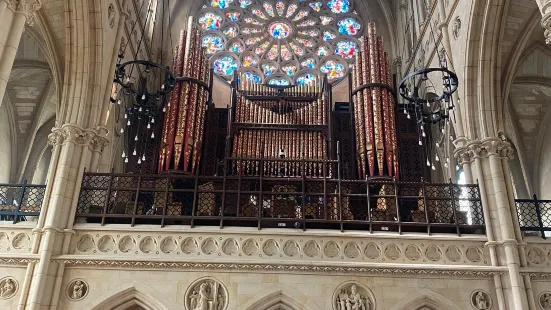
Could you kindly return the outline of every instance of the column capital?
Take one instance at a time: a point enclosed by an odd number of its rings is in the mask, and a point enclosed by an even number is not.
[[[502,158],[505,158],[510,160],[514,159],[514,151],[511,145],[507,140],[505,136],[501,135],[499,137],[487,138],[480,140],[472,141],[468,143],[466,147],[470,154],[471,158],[482,158],[487,157],[491,155],[496,155]],[[458,148],[459,151],[463,148]]]
[[[455,157],[457,163],[462,166],[463,164],[470,163],[473,161],[474,157],[474,152],[467,147],[459,147],[461,148],[456,148],[454,151],[454,159]]]
[[[546,44],[551,44],[551,12],[547,12],[549,13],[544,14],[542,18],[541,24],[544,29],[545,29],[544,34],[546,42]],[[551,4],[551,2],[548,3]]]
[[[395,58],[394,58],[392,62],[392,64],[394,68],[398,68],[402,66],[402,58],[403,57],[399,56]]]
[[[34,21],[36,16],[36,12],[40,9],[42,5],[41,0],[8,0],[8,6],[17,14],[23,14],[26,18],[26,24],[30,26],[34,25]]]
[[[62,145],[66,143],[73,143],[78,145],[87,146],[92,150],[95,150],[96,145],[102,145],[105,141],[109,141],[96,129],[85,129],[75,124],[65,124],[60,127],[53,128],[51,133],[48,137],[49,140],[48,143],[53,146],[58,145]]]

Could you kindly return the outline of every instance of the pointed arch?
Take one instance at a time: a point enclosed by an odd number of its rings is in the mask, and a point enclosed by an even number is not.
[[[159,292],[153,288],[141,282],[131,282],[123,285],[117,289],[108,292],[100,296],[85,307],[84,310],[123,310],[131,308],[129,307],[139,306],[147,310],[174,310],[178,309]]]
[[[255,295],[237,308],[237,310],[316,310],[322,307],[308,297],[297,290],[282,284],[277,284]]]
[[[430,290],[426,289],[421,289],[407,296],[388,310],[422,310],[427,309],[450,310],[463,310],[458,304],[442,295]]]

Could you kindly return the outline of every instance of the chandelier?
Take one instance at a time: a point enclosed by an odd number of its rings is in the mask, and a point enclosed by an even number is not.
[[[166,97],[174,88],[176,81],[174,74],[163,64],[165,53],[164,48],[171,38],[170,32],[165,30],[170,23],[169,14],[170,0],[162,0],[160,1],[143,1],[138,12],[146,12],[142,18],[133,23],[130,33],[135,34],[133,44],[127,54],[127,49],[132,42],[128,42],[121,48],[116,66],[113,80],[115,88],[110,100],[117,108],[118,116],[125,124],[120,129],[120,134],[124,136],[125,144],[122,156],[126,163],[133,162],[139,166],[147,160],[151,160],[153,155],[150,150],[155,143],[155,134],[158,130],[160,115],[165,109]],[[126,61],[127,55],[131,53],[131,59]]]

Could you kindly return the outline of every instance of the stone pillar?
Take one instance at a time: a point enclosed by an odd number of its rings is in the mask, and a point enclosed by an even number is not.
[[[9,0],[0,0],[0,19],[2,18],[8,6],[9,2]]]
[[[26,24],[31,25],[33,24],[36,10],[40,9],[41,3],[37,0],[18,0],[16,1],[11,1],[7,8],[13,10],[14,15],[6,41],[3,46],[0,46],[0,98],[3,98],[16,54],[19,43]],[[0,14],[2,9],[3,4],[0,7]],[[0,2],[5,3],[5,0]]]
[[[61,286],[61,277],[64,268],[63,264],[51,260],[52,255],[67,254],[70,238],[73,233],[72,228],[79,193],[78,189],[81,182],[84,168],[89,166],[94,151],[102,149],[106,141],[104,137],[100,136],[95,129],[86,129],[74,124],[65,124],[61,127],[53,129],[49,139],[54,145],[53,163],[47,193],[36,231],[37,235],[36,242],[41,245],[33,247],[32,252],[40,256],[38,263],[32,264],[28,267],[26,280],[23,286],[27,291],[22,291],[20,302],[20,309],[43,309],[45,305],[53,309],[57,309],[57,300],[60,294]]]
[[[512,149],[509,143],[499,138],[487,138],[480,141],[469,142],[468,148],[474,156],[474,163],[480,185],[481,195],[483,199],[485,217],[488,234],[488,246],[490,250],[492,265],[507,267],[508,273],[499,281],[495,278],[496,288],[501,287],[501,281],[506,281],[511,290],[511,299],[504,301],[505,305],[500,305],[500,309],[529,309],[524,280],[520,275],[519,246],[518,233],[514,231],[519,228],[514,225],[513,212],[514,205],[511,205],[506,184],[508,175],[503,172],[502,159],[511,157]],[[500,298],[498,290],[498,303]],[[493,199],[490,198],[493,193]]]

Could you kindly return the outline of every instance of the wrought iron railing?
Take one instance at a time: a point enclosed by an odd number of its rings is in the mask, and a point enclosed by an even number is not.
[[[542,238],[546,240],[546,232],[551,232],[551,200],[539,200],[534,193],[533,199],[515,199],[521,231],[539,232]]]
[[[236,159],[229,158],[218,176],[199,176],[175,174],[146,175],[142,174],[84,173],[76,215],[77,222],[99,223],[104,224],[114,223],[175,225],[179,224],[195,226],[200,225],[267,227],[321,228],[326,229],[412,232],[484,233],[485,226],[478,185],[469,185],[398,182],[391,179],[345,180],[340,178],[338,162],[326,160]]]
[[[21,184],[0,184],[0,221],[12,221],[16,223],[20,221],[30,220],[34,217],[39,216],[44,197],[46,185],[41,185],[27,184],[26,180]]]

